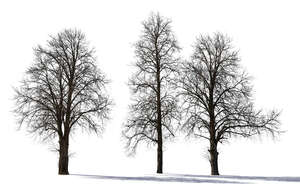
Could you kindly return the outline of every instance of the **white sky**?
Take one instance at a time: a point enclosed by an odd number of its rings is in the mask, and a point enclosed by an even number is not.
[[[257,106],[266,109],[282,109],[281,126],[286,132],[276,141],[269,139],[234,139],[229,143],[219,147],[220,156],[219,166],[221,174],[254,175],[300,175],[300,142],[298,138],[300,134],[299,121],[300,92],[299,59],[300,31],[299,22],[300,14],[298,1],[238,1],[171,1],[154,0],[150,1],[67,1],[56,0],[48,1],[18,1],[10,0],[0,2],[0,49],[1,59],[0,82],[1,92],[0,96],[1,108],[0,148],[1,152],[0,165],[2,173],[11,174],[57,174],[57,156],[48,150],[50,145],[42,145],[23,130],[16,131],[17,127],[12,113],[13,105],[12,99],[13,95],[12,87],[16,86],[33,60],[33,53],[32,48],[39,44],[44,44],[50,34],[55,34],[65,28],[75,27],[82,30],[86,35],[92,46],[96,48],[99,68],[106,73],[108,78],[112,81],[110,88],[112,97],[115,103],[111,116],[111,120],[106,124],[106,130],[102,137],[77,132],[70,143],[71,151],[75,153],[70,160],[70,173],[93,174],[121,174],[125,175],[136,174],[150,174],[156,172],[156,149],[143,146],[138,149],[136,157],[127,157],[124,152],[124,144],[121,140],[122,125],[125,121],[130,96],[126,81],[131,74],[129,65],[134,61],[134,57],[132,44],[138,40],[142,28],[141,22],[146,19],[151,11],[158,11],[164,16],[172,19],[172,25],[180,45],[183,49],[181,55],[186,59],[191,53],[191,46],[199,33],[212,33],[216,31],[224,32],[231,37],[236,48],[240,50],[242,64],[254,78],[255,99]],[[164,172],[175,173],[210,174],[210,169],[209,163],[205,157],[208,141],[198,140],[187,141],[180,137],[172,143],[167,143],[164,154]]]

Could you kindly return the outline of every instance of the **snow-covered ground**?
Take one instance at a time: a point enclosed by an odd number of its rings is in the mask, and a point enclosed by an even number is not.
[[[170,182],[193,183],[213,183],[236,184],[253,184],[262,183],[266,181],[271,182],[300,182],[300,177],[274,177],[252,176],[246,176],[222,175],[218,176],[204,175],[200,175],[178,174],[164,174],[160,175],[158,174],[154,175],[136,176],[119,176],[97,175],[74,174],[73,174],[70,176],[78,176],[84,178],[104,180],[108,180],[131,181],[135,181]]]
[[[292,191],[299,191],[300,183],[300,177],[275,177],[235,176],[231,175],[221,176],[197,175],[170,174],[156,175],[133,175],[129,176],[121,175],[106,175],[72,174],[68,176],[61,176],[55,175],[43,177],[44,176],[29,177],[17,175],[1,184],[0,191],[44,191],[48,192],[59,191],[121,191],[129,191],[133,192],[138,191],[144,191],[148,192],[159,191],[202,191],[206,190],[213,191],[251,191],[255,190],[264,191],[281,191],[285,190]]]

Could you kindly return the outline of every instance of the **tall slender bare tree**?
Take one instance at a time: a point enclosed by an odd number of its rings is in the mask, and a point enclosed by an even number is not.
[[[51,140],[58,138],[59,150],[59,174],[68,174],[69,150],[69,135],[74,132],[76,128],[80,128],[86,131],[92,131],[98,133],[103,129],[103,121],[108,118],[108,113],[110,108],[111,102],[105,90],[105,86],[108,82],[105,77],[99,70],[96,65],[96,61],[94,57],[94,50],[90,48],[84,34],[80,30],[67,29],[50,38],[45,47],[39,46],[34,50],[35,57],[33,65],[26,71],[26,76],[22,82],[20,88],[16,88],[16,107],[15,111],[19,118],[20,127],[25,122],[29,131],[41,137],[44,141]]]
[[[237,51],[234,50],[231,40],[226,36],[220,33],[216,33],[212,36],[200,36],[196,41],[193,54],[190,61],[183,64],[181,71],[182,73],[178,84],[181,89],[181,94],[184,100],[184,109],[186,113],[186,120],[182,127],[188,134],[209,140],[210,145],[209,149],[211,169],[211,175],[219,175],[218,162],[218,152],[217,148],[218,144],[234,136],[249,137],[266,133],[273,135],[279,132],[279,122],[278,118],[280,113],[273,110],[266,114],[259,110],[255,110],[252,97],[252,92],[251,79],[239,64],[240,59]]]
[[[130,80],[129,84],[134,95],[133,103],[130,107],[130,115],[123,133],[127,141],[127,148],[134,153],[137,147],[140,142],[157,145],[157,173],[163,173],[163,141],[168,138],[174,136],[173,129],[174,121],[179,119],[179,115],[177,107],[177,100],[174,96],[174,87],[172,88],[174,77],[178,71],[178,58],[176,55],[180,49],[171,28],[171,20],[164,18],[158,14],[152,14],[147,20],[143,22],[143,31],[139,41],[135,45],[135,51],[136,59],[135,66],[137,70]]]

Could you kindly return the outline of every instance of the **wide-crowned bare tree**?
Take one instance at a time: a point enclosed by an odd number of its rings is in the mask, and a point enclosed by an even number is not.
[[[178,84],[181,89],[180,94],[183,96],[184,102],[183,108],[186,113],[186,120],[182,128],[190,135],[207,139],[211,143],[209,148],[211,171],[211,175],[219,175],[218,164],[218,152],[217,148],[218,144],[235,136],[250,137],[255,135],[279,133],[279,122],[278,118],[280,113],[273,110],[266,114],[261,110],[255,110],[252,97],[252,92],[251,79],[239,64],[240,60],[238,53],[233,47],[230,38],[220,33],[216,33],[212,36],[200,36],[196,41],[194,48],[194,52],[189,62],[185,62],[182,66],[180,79]]]
[[[142,142],[149,144],[157,145],[157,173],[163,173],[163,141],[168,138],[174,136],[173,130],[175,120],[179,120],[179,115],[177,107],[177,99],[173,96],[175,88],[172,88],[175,74],[178,72],[178,59],[176,56],[180,49],[177,44],[177,41],[171,29],[171,21],[161,16],[157,13],[150,16],[147,20],[143,22],[143,30],[140,39],[135,45],[136,62],[135,63],[136,71],[130,80],[129,84],[133,93],[133,103],[130,107],[129,119],[126,124],[123,134],[127,140],[127,148],[131,153],[135,153],[137,145]]]
[[[74,132],[76,128],[80,128],[84,131],[88,131],[100,133],[103,128],[103,121],[108,118],[108,113],[110,108],[111,102],[105,90],[105,86],[108,82],[103,74],[97,67],[93,49],[90,49],[85,36],[81,31],[74,29],[69,29],[61,32],[54,36],[51,36],[45,47],[39,46],[34,49],[34,62],[30,68],[26,71],[26,75],[20,87],[16,89],[16,107],[15,111],[19,118],[20,127],[24,122],[28,129],[31,133],[36,134],[45,141],[58,139],[59,149],[59,174],[68,174],[69,150],[69,135]]]

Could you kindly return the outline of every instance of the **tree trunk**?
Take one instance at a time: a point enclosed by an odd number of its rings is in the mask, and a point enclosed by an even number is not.
[[[158,133],[158,137],[157,150],[157,173],[163,173],[163,153],[162,148],[163,148],[162,144],[163,146],[162,141],[162,137],[161,128],[160,131],[157,131],[161,133]]]
[[[162,127],[162,123],[161,104],[161,88],[160,69],[160,60],[158,56],[159,55],[158,51],[157,42],[158,36],[157,36],[155,45],[156,55],[156,65],[157,69],[156,74],[157,92],[157,115],[157,146],[157,173],[163,173],[163,144]]]
[[[216,142],[215,142],[211,140],[210,141],[210,151],[209,149],[210,155],[210,159],[211,171],[211,175],[219,175],[218,162],[218,155],[217,146]]]
[[[69,173],[68,169],[69,157],[68,153],[69,145],[69,139],[67,138],[61,138],[59,142],[60,147],[59,152],[59,170],[58,174],[63,175],[68,175]]]

